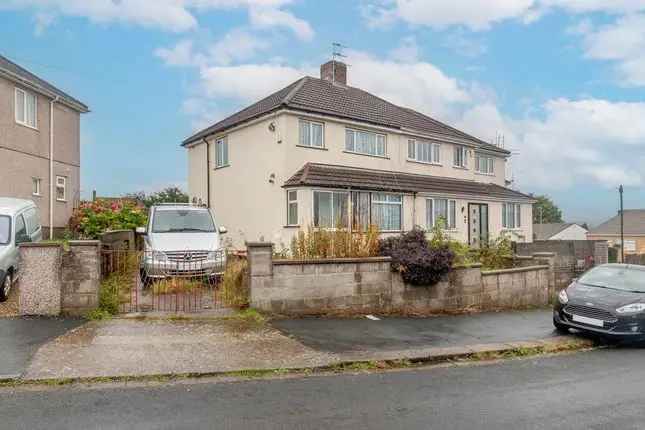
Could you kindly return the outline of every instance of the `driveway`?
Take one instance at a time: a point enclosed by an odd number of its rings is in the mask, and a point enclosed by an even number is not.
[[[78,319],[25,318],[0,318],[0,379],[15,378],[23,374],[27,367],[32,357],[40,346],[71,329],[83,324],[84,320]]]
[[[314,318],[290,320],[279,320],[272,322],[273,326],[284,333],[294,337],[305,345],[318,350],[335,353],[374,353],[390,351],[413,350],[432,348],[447,348],[474,345],[540,340],[556,336],[552,323],[552,310],[538,310],[441,316],[422,318],[383,317],[377,321],[364,318],[351,319],[327,318]]]

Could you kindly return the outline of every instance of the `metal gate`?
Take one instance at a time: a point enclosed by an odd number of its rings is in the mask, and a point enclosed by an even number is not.
[[[103,249],[101,257],[102,288],[111,288],[118,298],[120,313],[160,311],[165,312],[197,312],[219,308],[218,285],[226,264],[226,255],[221,251],[207,251],[149,252],[129,250],[117,250]]]

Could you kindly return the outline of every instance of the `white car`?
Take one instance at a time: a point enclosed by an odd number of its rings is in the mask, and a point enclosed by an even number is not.
[[[137,233],[145,234],[144,247],[144,254],[142,259],[140,272],[142,280],[145,286],[155,279],[161,279],[174,276],[183,277],[215,277],[223,273],[226,265],[226,253],[220,236],[226,232],[226,228],[217,225],[209,209],[204,207],[187,204],[163,204],[151,207],[147,228],[138,228]]]
[[[11,198],[0,198],[0,302],[5,301],[11,288],[19,276],[20,262],[18,244],[26,242],[34,242],[42,240],[42,228],[40,224],[38,209],[33,201]]]

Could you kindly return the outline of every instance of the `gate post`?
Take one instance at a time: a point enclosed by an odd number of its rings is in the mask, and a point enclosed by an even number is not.
[[[266,295],[263,289],[272,287],[273,277],[273,244],[269,242],[251,242],[247,244],[247,252],[249,276],[250,301],[252,307],[264,310],[270,310],[270,301],[267,300]]]

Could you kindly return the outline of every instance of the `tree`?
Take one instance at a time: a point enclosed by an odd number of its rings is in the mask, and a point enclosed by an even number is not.
[[[125,197],[132,198],[142,203],[146,208],[160,203],[189,203],[189,196],[179,188],[174,186],[171,186],[155,193],[147,194],[142,191],[139,192],[126,194]]]
[[[538,201],[533,206],[533,223],[537,224],[544,223],[563,223],[562,212],[549,197],[544,195],[534,197]]]

